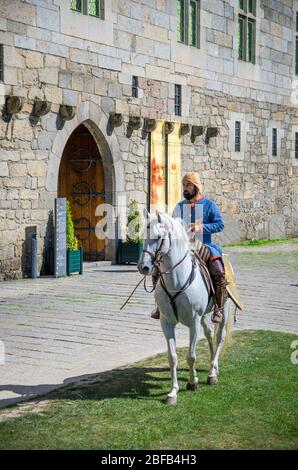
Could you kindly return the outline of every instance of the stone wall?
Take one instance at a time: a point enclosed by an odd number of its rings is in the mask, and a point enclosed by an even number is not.
[[[255,65],[237,61],[237,1],[201,0],[200,50],[176,42],[176,2],[171,0],[107,0],[105,21],[70,11],[68,0],[1,0],[0,17],[0,43],[4,45],[5,81],[0,86],[0,114],[4,111],[5,95],[16,95],[25,98],[23,110],[6,123],[3,114],[0,120],[0,279],[21,276],[27,264],[26,245],[26,230],[36,227],[39,244],[39,265],[43,263],[44,243],[52,215],[60,158],[68,138],[77,125],[85,121],[96,137],[109,176],[107,187],[110,202],[116,207],[124,206],[133,197],[146,206],[148,185],[148,138],[139,130],[127,135],[129,114],[219,128],[219,134],[206,145],[200,136],[193,143],[189,134],[182,138],[182,171],[195,170],[201,173],[205,193],[220,205],[226,222],[225,232],[219,236],[221,241],[238,241],[243,239],[297,235],[297,186],[298,161],[294,156],[294,130],[298,123],[297,109],[291,102],[294,59],[294,9],[298,7],[292,0],[277,1],[263,0],[257,3],[257,61]],[[77,116],[60,130],[57,129],[57,116],[61,103],[77,106]],[[52,102],[51,112],[36,123],[31,115],[35,98]],[[233,126],[236,118],[242,122],[245,149],[237,155],[233,150]],[[124,114],[124,123],[110,135],[106,129],[110,111]],[[174,116],[174,84],[182,85],[182,117]],[[270,156],[270,131],[272,127],[278,127],[279,153],[277,157]],[[139,98],[131,97],[132,74],[139,77]],[[114,257],[113,247],[106,252],[109,259]]]

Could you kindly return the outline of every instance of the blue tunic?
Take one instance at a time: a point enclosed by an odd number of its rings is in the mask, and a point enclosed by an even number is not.
[[[199,218],[203,223],[203,238],[201,234],[196,234],[198,238],[200,238],[203,243],[209,247],[211,256],[222,256],[222,249],[218,244],[212,243],[211,234],[221,232],[224,227],[224,222],[222,218],[220,210],[216,203],[204,196],[201,200],[197,201],[194,208],[191,208],[189,202],[185,199],[179,202],[174,209],[173,213],[173,217],[178,217],[183,219],[187,224],[193,223]]]

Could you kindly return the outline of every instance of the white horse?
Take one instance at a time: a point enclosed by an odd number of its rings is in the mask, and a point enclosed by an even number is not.
[[[199,339],[201,324],[209,344],[211,357],[211,367],[208,375],[207,384],[216,384],[219,370],[219,356],[225,339],[229,308],[229,298],[225,301],[223,309],[223,321],[215,327],[216,347],[213,346],[212,330],[209,325],[207,314],[212,311],[214,304],[213,295],[208,303],[208,292],[198,266],[193,263],[194,258],[191,252],[189,239],[182,220],[173,218],[166,214],[147,214],[148,223],[146,229],[151,234],[144,240],[143,251],[138,263],[138,269],[141,274],[151,275],[154,267],[159,269],[161,276],[156,286],[155,293],[155,299],[160,312],[161,327],[167,341],[169,363],[171,371],[171,390],[166,399],[167,404],[176,404],[179,389],[177,377],[177,356],[176,349],[175,328],[178,322],[188,327],[190,332],[190,339],[187,360],[189,367],[189,381],[187,385],[187,390],[196,390],[199,381],[195,370],[196,352],[196,346]]]

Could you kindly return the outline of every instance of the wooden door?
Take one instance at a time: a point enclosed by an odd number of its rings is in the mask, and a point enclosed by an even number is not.
[[[84,125],[80,125],[73,133],[66,144],[61,161],[59,172],[59,187],[58,191],[59,197],[66,197],[69,201],[71,206],[76,235],[84,250],[84,261],[95,261],[104,259],[104,253],[105,241],[96,237],[95,232],[95,227],[101,218],[95,215],[96,207],[105,202],[104,183],[104,173],[103,166],[99,150],[94,139],[89,131]]]

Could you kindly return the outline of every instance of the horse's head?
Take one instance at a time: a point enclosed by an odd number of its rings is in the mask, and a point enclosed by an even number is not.
[[[156,262],[169,252],[171,247],[173,232],[173,225],[171,217],[166,214],[161,214],[157,212],[153,214],[151,214],[145,211],[144,216],[147,222],[145,226],[143,236],[144,242],[143,247],[143,251],[138,263],[138,269],[141,274],[150,275],[154,266],[155,261]]]

